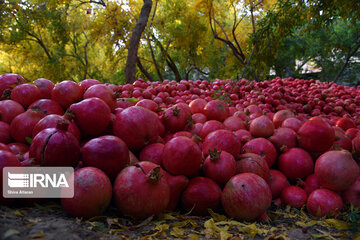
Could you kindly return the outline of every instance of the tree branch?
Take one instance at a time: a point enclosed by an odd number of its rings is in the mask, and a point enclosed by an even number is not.
[[[145,76],[149,81],[153,82],[154,80],[147,70],[144,68],[141,62],[139,57],[137,57],[137,66],[138,66],[140,70]]]
[[[350,52],[348,54],[343,65],[336,76],[335,75],[334,82],[336,83],[341,75],[344,71],[349,62],[351,57],[357,52],[360,47],[360,42],[358,42],[355,46],[353,50]]]
[[[159,77],[160,81],[163,81],[163,77],[158,65],[154,54],[150,39],[149,40],[149,36],[146,36],[147,43],[151,53],[151,55],[153,62],[154,65],[157,73]]]

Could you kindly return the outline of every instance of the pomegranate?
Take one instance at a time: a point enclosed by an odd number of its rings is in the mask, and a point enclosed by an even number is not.
[[[47,79],[43,78],[40,78],[34,81],[34,82],[36,86],[40,91],[41,93],[42,99],[51,99],[51,93],[55,85],[53,82]]]
[[[307,195],[304,189],[301,188],[297,186],[286,186],[281,193],[281,200],[282,204],[286,205],[290,205],[293,208],[301,209],[306,203],[307,199]]]
[[[1,122],[0,120],[0,143],[4,143],[6,144],[10,142],[11,142],[11,140],[10,125],[4,122]]]
[[[282,110],[278,111],[274,114],[273,119],[274,127],[277,128],[281,126],[283,122],[284,121],[289,118],[294,118],[295,116],[293,112],[289,110]]]
[[[195,175],[198,173],[200,166],[202,162],[202,154],[200,149],[198,145],[192,140],[183,136],[173,138],[165,144],[163,151],[162,160],[163,165],[168,172],[174,175],[184,175],[190,177]]]
[[[336,122],[335,126],[339,127],[345,131],[350,128],[356,128],[356,125],[353,120],[349,118],[343,117],[336,121]]]
[[[0,143],[0,150],[5,151],[11,152],[11,150],[8,145],[4,144],[5,143]]]
[[[203,166],[204,175],[210,178],[220,185],[222,185],[226,183],[231,177],[235,175],[236,171],[236,163],[235,159],[232,155],[225,151],[211,151],[210,149],[210,153],[209,155],[205,160]]]
[[[83,81],[79,82],[79,86],[81,87],[82,93],[83,93],[89,88],[94,85],[99,84],[101,84],[101,82],[95,79],[84,79],[86,80],[81,80]]]
[[[342,209],[343,205],[343,202],[341,197],[336,193],[330,190],[326,189],[316,189],[308,196],[307,203],[307,209],[310,214],[316,217],[331,216],[337,216]]]
[[[246,129],[244,122],[239,118],[234,116],[231,116],[226,119],[225,120],[223,124],[224,124],[225,128],[232,131],[236,131],[242,129]]]
[[[155,141],[160,133],[160,127],[161,123],[156,114],[148,109],[141,107],[137,106],[133,106],[125,109],[117,115],[114,123],[113,124],[113,130],[114,134],[124,140],[130,150],[134,150],[136,151],[141,149],[145,146]]]
[[[300,148],[291,148],[290,150],[280,155],[278,161],[278,166],[279,170],[283,172],[289,180],[296,180],[297,178],[304,179],[313,172],[314,166],[314,164],[312,158],[309,153],[304,150]]]
[[[182,194],[181,202],[184,210],[188,211],[192,210],[192,214],[199,215],[208,215],[208,209],[216,210],[220,206],[221,196],[221,189],[212,179],[205,177],[197,177],[192,179],[191,179],[187,187]]]
[[[92,167],[85,167],[75,171],[73,175],[68,178],[70,183],[71,181],[74,185],[74,194],[73,198],[62,198],[61,201],[63,208],[70,214],[75,217],[89,218],[102,215],[109,205],[111,201],[112,193],[112,188],[111,183],[109,179],[104,172],[96,168]]]
[[[110,109],[106,103],[102,100],[98,98],[94,97],[95,98],[91,98],[85,99],[78,103],[72,104],[69,109],[68,114],[73,117],[77,125],[80,129],[83,134],[94,136],[98,136],[104,133],[111,121],[111,115]]]
[[[143,99],[139,101],[134,105],[137,106],[138,106],[146,108],[154,112],[158,112],[159,111],[159,107],[157,103],[152,100],[148,99]]]
[[[221,129],[225,129],[225,128],[224,124],[216,120],[209,120],[204,123],[202,129],[200,130],[200,134],[199,136],[203,139],[210,133],[217,130]]]
[[[226,103],[220,100],[210,100],[204,107],[203,112],[209,120],[216,120],[222,122],[229,116],[229,109]]]
[[[324,187],[334,191],[343,191],[350,187],[355,182],[359,175],[359,167],[348,151],[328,151],[320,156],[317,160],[315,166],[315,174],[320,184]]]
[[[19,103],[25,108],[27,108],[30,104],[39,99],[43,96],[42,95],[40,91],[35,85],[29,84],[21,84],[12,89],[11,94],[11,100],[13,100]]]
[[[269,172],[269,177],[267,182],[271,190],[272,194],[272,198],[274,199],[279,197],[283,189],[289,185],[289,183],[286,177],[283,173],[278,170],[272,169],[270,169]]]
[[[313,117],[307,121],[302,125],[298,131],[298,141],[300,146],[305,149],[311,152],[320,152],[328,150],[332,146],[335,139],[335,134],[334,130],[330,125],[330,124],[320,117]]]
[[[249,130],[252,136],[257,137],[261,137],[266,138],[271,136],[274,132],[274,125],[273,123],[267,116],[263,115],[252,120],[249,127]]]
[[[176,105],[169,108],[168,108],[163,112],[161,117],[166,129],[173,133],[178,131],[182,131],[184,129],[187,122],[189,115],[185,112],[186,111],[177,105]]]
[[[360,130],[355,128],[350,128],[346,130],[345,134],[350,137],[351,141],[352,140],[356,137]]]
[[[90,86],[85,92],[83,96],[84,99],[86,99],[94,97],[100,98],[102,100],[108,105],[111,111],[112,112],[113,112],[116,106],[116,98],[114,93],[112,89],[105,85],[101,84],[95,84],[97,85]]]
[[[198,123],[205,123],[207,120],[206,116],[204,114],[200,113],[196,113],[192,115],[192,118],[195,124]]]
[[[240,142],[232,132],[228,130],[217,130],[207,135],[203,143],[203,153],[206,157],[209,153],[209,150],[213,150],[215,149],[219,151],[225,151],[231,154],[235,157],[237,157],[240,153],[241,148],[241,144]]]
[[[164,144],[160,143],[155,143],[151,144],[142,149],[142,150],[139,157],[140,159],[140,161],[147,161],[152,162],[158,165],[163,166],[162,161],[162,157],[164,146]]]
[[[46,114],[46,115],[53,114],[63,115],[64,113],[64,112],[61,106],[56,102],[50,99],[39,99],[31,104],[29,107],[30,108],[34,108],[38,109]]]
[[[308,196],[309,194],[315,190],[320,188],[320,184],[315,174],[310,174],[306,179],[304,185],[304,189]]]
[[[296,118],[288,118],[284,120],[281,126],[285,128],[289,128],[295,131],[296,132],[298,131],[301,126],[302,126],[303,122]]]
[[[1,101],[0,102],[0,121],[2,121],[6,123],[11,124],[12,120],[18,115],[24,112],[24,109],[21,104],[18,103],[12,100],[3,100]]]
[[[84,166],[88,166],[95,167],[105,172],[110,179],[110,180],[114,180],[119,172],[129,164],[129,151],[124,141],[119,138],[115,136],[111,136],[107,135],[92,139],[85,144],[81,149],[81,156]]]
[[[242,153],[254,153],[264,157],[268,164],[269,168],[274,164],[276,160],[277,154],[276,150],[274,146],[269,140],[262,138],[257,138],[249,141],[244,145],[242,149]]]
[[[266,212],[266,211],[270,206],[272,197],[270,188],[264,179],[255,174],[251,173],[242,173],[232,177],[227,183],[224,188],[222,194],[222,204],[227,214],[231,217],[241,220],[251,221],[256,219]]]
[[[113,188],[114,200],[117,207],[122,214],[128,216],[139,219],[144,219],[153,215],[157,215],[164,211],[168,205],[170,197],[170,190],[166,178],[162,177],[159,166],[155,167],[150,171],[143,169],[139,166],[130,166],[123,169],[118,175],[114,183]]]
[[[45,115],[44,113],[36,109],[28,109],[27,111],[16,116],[11,123],[10,128],[10,130],[12,138],[18,142],[27,143],[28,141],[27,139],[32,137],[32,132],[34,127]]]
[[[237,138],[238,139],[239,139],[242,144],[243,145],[252,139],[253,139],[253,138],[249,131],[248,131],[244,129],[241,129],[234,132],[234,133]]]
[[[76,83],[72,81],[68,80],[64,81],[63,81],[56,84],[53,89],[51,95],[52,100],[53,100],[60,104],[64,110],[68,108],[71,104],[78,102],[82,99],[83,93],[81,87]]]
[[[270,174],[268,165],[265,159],[263,158],[259,155],[252,153],[244,153],[246,154],[241,154],[236,160],[236,172],[237,174],[242,173],[252,173],[256,174],[261,177],[266,181],[268,181],[269,175]]]
[[[175,176],[173,176],[167,173],[166,176],[167,182],[169,186],[170,190],[170,197],[169,202],[166,208],[166,210],[172,211],[175,210],[175,209],[178,204],[180,197],[182,193],[188,185],[189,181],[187,177],[181,175]]]
[[[9,151],[5,151],[0,148],[0,188],[1,192],[0,197],[0,204],[9,204],[15,199],[8,198],[4,198],[2,193],[3,191],[3,168],[6,167],[20,167],[21,165],[20,161],[18,159],[14,154]]]
[[[29,158],[35,158],[35,163],[44,166],[70,166],[74,167],[78,164],[80,156],[80,146],[78,141],[72,134],[67,131],[69,124],[67,120],[58,121],[56,128],[48,128],[43,130],[37,134],[33,140],[29,150]]]
[[[207,101],[203,99],[199,98],[192,100],[189,104],[190,109],[193,114],[198,113],[203,113],[205,105],[207,104]]]
[[[23,143],[14,142],[16,143],[12,143],[8,144],[9,149],[10,147],[11,152],[15,154],[16,155],[20,154],[24,155],[25,153],[29,151],[29,149],[28,145],[27,145]]]
[[[360,177],[358,177],[357,181],[345,191],[342,194],[343,199],[345,203],[350,203],[354,205],[355,207],[359,208],[360,206]]]
[[[26,79],[21,76],[17,74],[8,73],[6,74],[0,75],[0,100],[6,99],[10,97],[10,92],[6,91],[7,90],[13,89],[16,86],[20,84],[26,83]]]
[[[297,135],[295,131],[289,128],[282,127],[278,127],[280,128],[275,129],[274,133],[269,139],[276,148],[279,151],[284,152],[291,148],[295,147],[297,144]]]

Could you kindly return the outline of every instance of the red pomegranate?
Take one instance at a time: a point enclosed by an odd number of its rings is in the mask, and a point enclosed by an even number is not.
[[[270,206],[272,197],[270,188],[264,179],[255,174],[251,173],[242,173],[232,177],[225,186],[222,193],[222,205],[226,212],[229,216],[240,220],[244,220],[249,221],[257,219],[266,212],[266,211]]]
[[[324,187],[334,191],[343,191],[350,187],[355,182],[359,175],[359,167],[355,161],[352,157],[351,153],[347,151],[328,151],[320,156],[317,160],[315,164],[315,175],[322,187]]]
[[[252,153],[244,153],[246,154],[241,154],[236,160],[236,174],[243,173],[252,173],[256,174],[261,177],[266,181],[268,181],[270,172],[269,173],[269,168],[267,163],[265,159],[260,156],[260,155]]]
[[[203,143],[203,153],[206,157],[209,153],[209,150],[212,150],[225,151],[231,154],[235,157],[236,157],[240,154],[241,148],[241,144],[240,142],[232,132],[228,130],[216,130],[216,131],[209,133],[206,137]]]
[[[275,129],[274,133],[269,139],[274,145],[278,151],[284,152],[291,148],[295,147],[297,144],[297,135],[295,131],[289,128],[282,127],[278,127],[280,128]]]
[[[233,116],[231,116],[226,119],[225,120],[223,124],[224,124],[225,128],[231,131],[236,131],[242,129],[246,129],[245,124],[240,118]]]
[[[244,145],[242,149],[242,153],[254,153],[264,157],[268,164],[269,168],[274,164],[276,160],[277,154],[276,150],[274,146],[269,140],[262,138],[256,138],[249,141]]]
[[[190,109],[193,114],[198,113],[203,113],[205,105],[207,104],[207,101],[203,99],[199,98],[192,100],[189,104]]]
[[[29,157],[35,159],[35,163],[44,166],[70,166],[74,167],[78,164],[80,156],[80,146],[78,141],[72,134],[67,131],[69,124],[67,120],[62,121],[58,121],[56,128],[48,128],[43,130],[36,135],[32,142],[30,146],[29,153]]]
[[[141,162],[142,161],[147,161],[152,162],[158,165],[163,166],[162,161],[162,157],[164,146],[164,144],[160,143],[154,143],[147,146],[142,149],[139,156]]]
[[[136,151],[141,149],[145,146],[151,143],[155,142],[160,133],[160,121],[157,114],[145,108],[137,106],[133,106],[125,109],[123,111],[116,115],[116,118],[113,124],[113,130],[114,134],[124,140],[130,150]]]
[[[298,131],[298,141],[300,146],[305,149],[311,152],[320,152],[328,150],[332,146],[335,139],[335,134],[334,130],[329,123],[320,117],[313,117],[307,121],[302,125]]]
[[[80,86],[83,93],[89,88],[94,85],[98,84],[102,84],[101,83],[99,80],[93,79],[86,79],[82,80],[80,83],[79,81],[79,86]]]
[[[85,99],[78,103],[72,104],[69,109],[68,114],[73,117],[77,125],[80,129],[83,134],[93,136],[98,136],[104,133],[111,121],[111,113],[110,109],[106,103],[102,100],[96,97],[92,98]]]
[[[181,175],[175,176],[173,176],[167,173],[166,176],[167,182],[169,186],[170,190],[170,197],[169,202],[166,208],[166,210],[171,211],[175,210],[176,206],[177,206],[180,199],[180,197],[182,193],[188,185],[189,181],[187,177]]]
[[[283,172],[287,177],[289,180],[304,179],[313,172],[314,166],[314,164],[312,158],[310,154],[304,150],[300,148],[291,148],[290,150],[280,155],[278,161],[278,166],[279,170]]]
[[[205,106],[203,112],[209,120],[216,120],[221,122],[225,120],[229,115],[229,109],[226,103],[220,100],[210,100]]]
[[[8,73],[6,74],[0,75],[0,100],[6,99],[10,97],[10,91],[6,91],[6,90],[10,90],[14,88],[16,86],[20,84],[26,83],[26,79],[21,76],[17,74],[14,74]]]
[[[289,118],[294,118],[295,116],[293,112],[289,110],[280,110],[274,114],[273,119],[274,127],[277,128],[281,126],[284,120],[285,120]]]
[[[124,141],[119,138],[115,136],[111,136],[107,135],[92,139],[85,144],[81,149],[81,156],[84,166],[95,167],[105,172],[108,177],[112,180],[114,180],[119,172],[124,168],[129,165],[129,151]]]
[[[342,194],[343,199],[345,203],[350,203],[354,205],[355,207],[359,208],[360,206],[360,177],[358,177],[357,181],[345,191]]]
[[[252,120],[249,127],[249,130],[252,136],[257,137],[261,137],[266,138],[271,136],[274,132],[274,125],[273,123],[267,116],[263,115]]]
[[[336,122],[335,126],[339,127],[345,131],[350,128],[356,128],[356,125],[353,120],[349,118],[343,117],[336,121]]]
[[[324,188],[322,189],[317,189],[312,192],[308,197],[307,202],[307,209],[310,214],[316,217],[331,216],[337,216],[342,209],[343,205],[343,202],[341,197],[336,193],[330,190]]]
[[[0,143],[2,143],[6,144],[10,143],[12,138],[11,137],[10,129],[10,125],[4,122],[1,122],[0,120]]]
[[[197,177],[192,179],[191,179],[187,187],[182,194],[181,202],[184,210],[188,212],[188,211],[192,210],[191,214],[200,215],[208,215],[208,209],[216,210],[220,206],[221,198],[221,189],[212,179],[205,177]]]
[[[137,106],[138,106],[146,108],[154,112],[158,112],[159,111],[159,107],[157,103],[152,100],[148,99],[143,99],[139,101],[134,105]]]
[[[116,106],[116,97],[112,89],[109,87],[105,85],[101,84],[95,84],[97,85],[90,86],[85,92],[83,96],[84,99],[86,99],[94,97],[100,98],[102,100],[108,105],[111,111],[112,112],[113,112]]]
[[[210,153],[209,155],[205,160],[203,166],[204,175],[210,178],[220,185],[222,185],[226,183],[231,177],[235,175],[236,171],[236,163],[235,159],[232,154],[227,153],[229,152],[224,151],[218,152],[220,151],[211,151],[210,149]]]
[[[53,100],[60,104],[65,111],[71,104],[81,101],[79,100],[81,100],[83,96],[83,92],[80,86],[76,83],[72,81],[68,80],[64,81],[62,81],[56,84],[53,89],[51,95],[52,100]]]
[[[224,124],[216,120],[209,120],[204,123],[202,129],[200,130],[200,134],[199,136],[203,139],[210,133],[217,130],[224,129],[226,129],[225,128]]]
[[[69,182],[72,182],[74,185],[74,198],[62,198],[61,201],[63,208],[70,214],[75,217],[89,218],[102,215],[109,205],[111,201],[112,195],[112,188],[111,183],[109,179],[104,172],[99,169],[92,167],[85,167],[79,169],[75,171],[73,175],[69,177]]]
[[[42,97],[40,90],[34,85],[32,84],[20,84],[12,89],[11,92],[11,100],[13,100],[19,103],[25,108],[27,108],[30,104],[39,99]]]
[[[168,108],[162,113],[161,118],[167,130],[168,130],[173,133],[176,132],[184,130],[184,129],[189,118],[189,117],[188,113],[177,104],[173,106]]]
[[[306,203],[307,197],[305,190],[297,186],[286,186],[281,193],[281,200],[282,204],[286,205],[290,205],[293,208],[301,209]]]
[[[64,113],[64,112],[61,106],[56,102],[50,99],[39,99],[31,104],[29,107],[30,108],[34,108],[38,109],[46,114],[46,115],[53,114],[63,115]]]
[[[157,215],[164,211],[168,205],[170,197],[170,190],[166,178],[161,175],[159,166],[155,167],[150,171],[143,169],[139,166],[130,166],[123,169],[118,175],[114,183],[113,188],[114,201],[120,212],[124,215],[140,219],[144,219],[153,215]]]
[[[270,171],[269,178],[267,182],[271,190],[272,194],[272,198],[274,199],[280,196],[281,193],[283,189],[289,185],[289,183],[286,177],[283,173],[278,170],[272,169],[270,169]]]
[[[198,145],[192,140],[183,136],[173,138],[165,144],[163,151],[162,160],[163,165],[168,172],[174,175],[178,175],[193,176],[197,174],[199,170],[200,166],[202,162],[202,153]]]
[[[43,78],[40,78],[34,81],[34,82],[36,86],[40,91],[42,96],[41,98],[44,99],[51,99],[51,93],[55,85],[53,82],[47,79]]]
[[[241,129],[234,132],[234,133],[237,138],[238,139],[239,139],[243,146],[245,144],[252,139],[253,139],[253,138],[249,131],[248,131],[244,129]]]
[[[301,126],[302,126],[303,122],[296,118],[288,118],[284,120],[281,126],[285,128],[289,128],[295,131],[296,132],[298,131]]]
[[[2,193],[3,191],[3,168],[6,167],[20,167],[21,165],[20,161],[18,159],[13,153],[9,151],[5,151],[0,148],[0,188],[1,192],[0,197],[0,204],[5,205],[5,204],[9,204],[15,199],[8,198],[4,198]]]
[[[309,194],[315,190],[320,188],[320,184],[315,174],[313,173],[314,174],[310,174],[306,179],[304,185],[304,189],[308,196]]]
[[[11,124],[12,120],[18,115],[24,112],[24,109],[21,104],[18,103],[12,100],[3,100],[1,101],[0,102],[0,121],[7,122],[5,123]]]

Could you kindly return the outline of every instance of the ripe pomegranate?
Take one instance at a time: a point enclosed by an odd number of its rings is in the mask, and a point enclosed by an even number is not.
[[[101,84],[95,84],[97,85],[90,86],[85,92],[83,96],[84,99],[86,99],[94,97],[100,98],[102,100],[108,105],[111,111],[112,112],[113,112],[116,106],[116,97],[112,89],[105,85]]]
[[[24,109],[21,104],[18,103],[12,100],[3,100],[1,101],[0,102],[0,121],[10,124],[13,119],[18,115],[24,112]]]
[[[276,148],[279,151],[284,152],[291,148],[295,147],[297,144],[297,135],[295,131],[289,128],[282,127],[278,127],[280,128],[275,129],[274,133],[269,139]]]
[[[283,172],[289,180],[296,180],[297,178],[304,179],[313,172],[314,164],[312,159],[309,153],[304,150],[300,148],[291,148],[290,150],[280,155],[278,161],[278,166],[279,170]]]
[[[237,138],[238,139],[239,139],[243,146],[245,144],[252,139],[253,139],[253,138],[249,131],[248,131],[244,129],[241,129],[234,132],[234,133]]]
[[[313,173],[314,174],[310,174],[306,179],[304,185],[304,189],[308,196],[309,194],[315,190],[320,188],[320,184],[315,174]]]
[[[36,109],[28,109],[27,111],[16,116],[11,123],[10,128],[12,138],[18,142],[27,143],[27,138],[31,138],[32,136],[32,132],[34,127],[45,115],[44,113]]]
[[[72,81],[68,80],[64,81],[63,81],[56,84],[53,89],[51,95],[52,100],[53,100],[60,104],[65,111],[71,104],[78,102],[82,99],[83,93],[81,87],[76,83]]]
[[[269,140],[262,138],[256,138],[249,141],[244,145],[242,149],[242,153],[254,153],[264,157],[268,164],[269,168],[274,164],[276,160],[277,154],[276,150],[274,146]]]
[[[83,134],[94,136],[98,136],[104,133],[111,121],[111,115],[110,109],[106,103],[102,100],[98,98],[94,97],[95,98],[91,98],[85,99],[78,103],[72,104],[69,109],[68,114],[73,117],[77,125],[80,129]]]
[[[342,194],[343,199],[345,203],[350,203],[354,205],[355,207],[359,208],[360,206],[360,177],[358,177],[358,178],[352,186],[351,186],[345,191]]]
[[[204,114],[200,113],[196,113],[192,115],[192,118],[195,124],[198,123],[205,123],[207,120],[206,116]]]
[[[184,130],[186,124],[189,116],[186,111],[177,105],[176,105],[169,108],[168,108],[162,113],[161,118],[167,130],[168,130],[173,133],[175,132]]]
[[[226,103],[220,100],[210,100],[205,106],[203,110],[203,112],[209,120],[216,120],[222,122],[229,116],[229,109]]]
[[[187,187],[182,194],[181,202],[184,210],[188,211],[192,210],[192,213],[196,215],[208,215],[208,209],[216,210],[220,206],[221,196],[221,189],[212,179],[205,177],[197,177],[192,179],[191,179]]]
[[[205,105],[207,104],[207,101],[203,99],[199,98],[192,100],[189,104],[190,109],[193,114],[198,113],[203,113]]]
[[[154,112],[158,112],[159,111],[159,107],[157,103],[152,100],[148,99],[143,99],[139,101],[134,105],[137,106],[138,106],[146,108]]]
[[[164,146],[164,144],[160,143],[154,143],[145,147],[141,150],[139,158],[140,158],[140,161],[147,161],[152,162],[158,165],[163,166],[162,161],[162,157]]]
[[[20,84],[11,90],[11,100],[13,100],[19,103],[25,108],[27,108],[30,104],[39,99],[42,97],[40,90],[34,85],[30,84]]]
[[[139,166],[130,166],[123,169],[118,175],[114,183],[113,188],[114,200],[117,207],[122,214],[133,218],[144,219],[153,215],[157,215],[164,211],[168,205],[170,197],[170,190],[166,178],[161,175],[159,166],[155,167],[150,171],[143,169]]]
[[[109,205],[111,201],[112,195],[112,188],[111,183],[109,179],[104,172],[99,169],[92,167],[85,167],[79,169],[75,171],[73,175],[67,179],[74,184],[74,198],[62,198],[61,201],[63,208],[70,214],[75,217],[89,218],[102,215]]]
[[[296,118],[288,118],[284,120],[281,126],[285,128],[289,128],[295,131],[296,132],[298,131],[301,126],[302,126],[303,122]]]
[[[105,172],[108,177],[112,180],[114,180],[119,172],[124,168],[129,165],[129,151],[124,141],[119,138],[115,136],[111,136],[107,135],[92,139],[85,144],[81,149],[81,156],[84,166],[88,166],[95,167]]]
[[[335,126],[339,127],[345,131],[350,128],[356,128],[356,125],[353,120],[349,118],[343,117],[336,121],[336,122]]]
[[[231,217],[241,220],[251,221],[256,219],[266,212],[266,211],[270,206],[272,197],[270,188],[264,179],[255,174],[251,173],[242,173],[232,177],[225,186],[222,193],[222,204],[227,214]]]
[[[18,159],[13,153],[9,151],[5,151],[0,148],[0,188],[1,192],[0,197],[0,204],[5,205],[5,204],[9,204],[15,199],[8,198],[4,198],[2,193],[3,191],[3,168],[6,167],[20,167],[21,165],[20,161]]]
[[[235,157],[237,157],[240,153],[241,148],[241,144],[240,142],[232,132],[228,130],[216,130],[216,131],[209,133],[206,137],[203,143],[203,153],[206,157],[209,153],[209,149],[213,151],[215,149],[219,151],[225,151],[231,154]]]
[[[343,191],[350,187],[356,180],[359,175],[359,167],[355,161],[352,157],[351,153],[347,151],[328,151],[320,156],[317,160],[315,166],[315,174],[320,184],[324,187],[334,191]]]
[[[225,128],[224,124],[216,120],[209,120],[204,123],[202,129],[200,130],[200,134],[199,136],[203,139],[210,133],[217,130],[224,129],[226,129]]]
[[[359,135],[353,139],[352,142],[352,147],[354,154],[355,152],[356,157],[360,157],[360,135]]]
[[[349,136],[346,135],[342,129],[338,127],[334,127],[335,135],[335,140],[331,149],[332,150],[344,150],[351,151],[352,149],[352,142]]]
[[[272,169],[270,169],[269,172],[269,177],[267,182],[271,190],[272,194],[272,198],[274,199],[280,196],[280,195],[282,191],[285,187],[289,186],[289,183],[286,177],[283,173],[278,170]]]
[[[8,144],[9,149],[10,147],[11,152],[15,154],[16,155],[20,154],[24,155],[29,149],[28,145],[22,143],[14,142],[16,143],[12,143]]]
[[[0,120],[0,143],[2,143],[6,144],[10,142],[11,142],[11,140],[10,125],[4,122],[1,122]]]
[[[261,137],[266,138],[271,136],[274,132],[274,125],[273,123],[267,116],[263,115],[252,120],[249,127],[249,130],[252,136],[257,137]]]
[[[34,81],[34,82],[36,86],[40,91],[41,93],[42,99],[51,99],[51,93],[55,85],[53,82],[47,79],[43,78],[40,78]]]
[[[281,200],[282,204],[286,205],[290,205],[293,208],[301,209],[306,203],[307,199],[307,195],[304,189],[301,188],[297,186],[286,186],[281,193]]]
[[[170,197],[169,202],[166,208],[166,210],[171,211],[175,210],[175,209],[178,204],[180,197],[182,193],[188,185],[189,181],[187,177],[181,175],[175,176],[173,176],[164,171],[164,172],[168,174],[165,174],[170,190]]]
[[[261,177],[266,181],[268,181],[269,175],[270,174],[268,165],[265,159],[260,156],[260,155],[252,153],[244,153],[246,154],[241,154],[236,160],[236,174],[243,173],[252,173],[256,174]]]
[[[274,127],[277,128],[281,126],[283,122],[284,121],[289,118],[294,118],[295,116],[293,112],[289,110],[282,110],[278,111],[274,114],[273,119]]]
[[[81,80],[83,81],[79,82],[79,86],[81,87],[82,93],[83,93],[89,88],[94,85],[99,84],[101,84],[101,82],[95,79],[84,79],[86,80]]]
[[[80,146],[78,141],[71,133],[67,131],[69,123],[66,119],[62,121],[58,121],[56,128],[48,128],[43,130],[36,135],[32,142],[30,146],[29,153],[29,158],[35,158],[35,163],[44,166],[70,166],[74,167],[78,164],[80,156]]]
[[[223,124],[224,124],[225,128],[231,131],[236,131],[242,129],[246,129],[244,122],[239,118],[234,116],[231,116],[226,119],[225,120]]]
[[[350,128],[346,130],[345,134],[350,137],[351,141],[352,140],[356,137],[360,130],[355,128]]]
[[[160,127],[161,123],[156,114],[148,109],[141,107],[137,106],[133,106],[125,109],[123,111],[116,115],[116,118],[113,124],[113,130],[114,134],[124,140],[130,150],[134,150],[136,151],[141,149],[145,146],[151,143],[155,142],[160,133]]]
[[[58,120],[66,120],[64,116],[62,116],[54,114],[50,114],[41,119],[34,127],[33,129],[32,136],[33,138],[41,131],[47,128],[55,128],[57,124]],[[70,121],[69,120],[69,124],[68,131],[74,135],[80,143],[81,138],[81,134],[80,131],[74,122]]]
[[[324,120],[323,118],[319,117],[313,117],[307,121],[302,125],[298,131],[298,141],[300,146],[305,149],[311,152],[320,152],[328,150],[332,146],[335,139],[335,134],[334,130],[329,123]]]
[[[64,112],[61,106],[56,102],[50,99],[39,99],[31,104],[29,107],[30,108],[34,108],[38,109],[46,114],[46,115],[53,114],[63,115],[64,113]]]
[[[236,171],[236,163],[235,159],[232,154],[227,153],[229,152],[223,151],[211,151],[210,149],[210,153],[208,156],[205,160],[203,166],[204,175],[210,178],[220,185],[222,185],[226,183],[231,177],[235,175]]]
[[[8,145],[4,144],[5,143],[0,143],[0,150],[5,151],[11,152],[11,150]]]
[[[10,90],[14,88],[15,86],[26,83],[26,82],[25,78],[17,74],[14,74],[9,73],[1,75],[0,76],[0,100],[6,99],[10,97],[10,92],[9,92],[5,90]]]
[[[307,202],[307,209],[310,214],[316,217],[333,216],[337,216],[341,210],[343,206],[343,202],[341,197],[336,193],[330,190],[324,188],[322,189],[317,189],[312,192],[308,197]]]

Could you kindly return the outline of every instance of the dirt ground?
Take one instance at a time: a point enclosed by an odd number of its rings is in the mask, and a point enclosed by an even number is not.
[[[279,208],[272,206],[268,213],[270,219],[266,222],[261,223],[255,222],[240,222],[226,217],[223,212],[210,212],[209,216],[201,217],[179,212],[165,213],[160,216],[149,218],[141,221],[121,216],[114,207],[110,207],[104,215],[87,220],[71,217],[63,210],[59,202],[48,202],[29,207],[11,206],[13,207],[0,206],[0,240],[39,239],[71,240],[86,239],[193,239],[289,239],[360,239],[360,212],[348,209],[336,218],[327,218],[321,219],[311,218],[303,211],[287,208]]]

